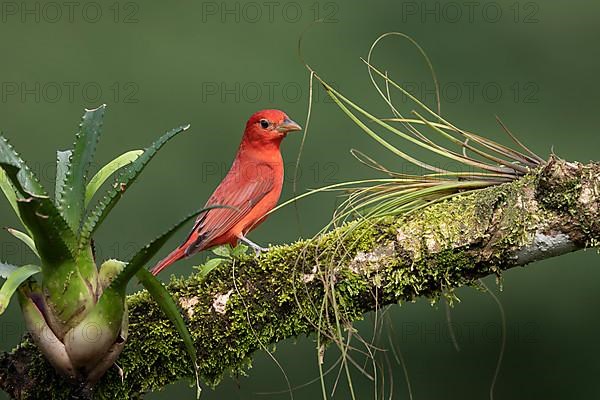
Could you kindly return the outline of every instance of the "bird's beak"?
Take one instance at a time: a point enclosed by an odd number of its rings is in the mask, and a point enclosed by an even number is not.
[[[303,129],[300,125],[288,118],[285,118],[283,122],[277,127],[277,130],[282,133],[287,133],[293,131],[299,131]]]

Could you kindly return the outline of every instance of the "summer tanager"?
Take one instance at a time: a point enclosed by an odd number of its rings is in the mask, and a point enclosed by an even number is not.
[[[241,143],[229,172],[207,201],[206,206],[224,206],[220,208],[213,208],[200,214],[191,232],[185,242],[152,268],[151,272],[155,275],[173,263],[203,250],[220,245],[227,244],[235,246],[241,241],[253,248],[258,253],[265,250],[246,238],[247,234],[265,220],[267,213],[275,207],[280,196],[283,184],[284,168],[280,148],[281,142],[289,132],[301,130],[300,126],[289,118],[284,112],[277,110],[262,110],[252,115],[247,122]]]

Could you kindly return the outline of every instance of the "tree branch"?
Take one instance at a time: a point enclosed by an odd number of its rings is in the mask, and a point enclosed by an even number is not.
[[[216,385],[224,374],[245,369],[255,351],[287,338],[319,331],[326,335],[334,330],[336,307],[343,324],[359,319],[364,314],[381,306],[422,297],[437,298],[457,287],[472,284],[478,279],[490,274],[500,274],[503,270],[598,244],[600,239],[600,164],[571,163],[552,157],[545,166],[517,181],[437,203],[413,214],[371,223],[350,223],[317,238],[274,248],[259,258],[244,256],[211,272],[206,281],[197,275],[170,282],[169,289],[179,301],[194,336],[203,380]],[[118,362],[124,373],[123,382],[115,367],[96,386],[94,398],[134,398],[178,380],[193,377],[191,365],[173,327],[144,291],[129,296],[130,332],[127,344]],[[0,387],[14,398],[45,399],[50,389],[57,398],[85,397],[85,390],[70,384],[52,370],[27,337],[18,348],[0,356]]]

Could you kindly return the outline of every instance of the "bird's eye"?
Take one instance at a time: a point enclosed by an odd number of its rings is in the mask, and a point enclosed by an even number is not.
[[[267,129],[269,127],[270,123],[265,119],[261,119],[260,122],[260,124],[263,129]]]

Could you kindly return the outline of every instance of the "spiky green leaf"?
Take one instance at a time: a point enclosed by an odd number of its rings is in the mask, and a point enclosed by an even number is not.
[[[62,201],[62,197],[64,193],[64,187],[70,161],[72,154],[72,150],[68,150],[64,151],[57,151],[57,158],[56,167],[57,167],[55,183],[55,204],[60,205]]]
[[[142,150],[135,150],[124,153],[107,164],[97,172],[87,185],[85,197],[85,207],[87,207],[95,194],[108,178],[120,169],[133,162],[145,151]]]
[[[62,214],[69,225],[74,231],[78,231],[84,212],[84,204],[87,176],[94,155],[101,131],[106,104],[95,109],[86,110],[81,121],[68,167],[63,188],[63,194],[59,196],[61,198],[60,207]]]
[[[20,196],[17,200],[18,209],[24,224],[32,234],[37,249],[42,260],[47,261],[44,265],[52,265],[73,258],[74,245],[76,244],[75,235],[48,196],[35,195],[26,192],[19,179],[19,168],[13,165],[4,163],[0,163],[0,167],[5,171],[7,176],[17,190]]]
[[[35,248],[35,243],[32,237],[27,234],[16,229],[11,228],[7,228],[7,231],[16,238],[20,240],[29,247],[36,256],[40,257],[36,247]]]
[[[178,134],[188,129],[190,125],[186,125],[174,129],[166,133],[145,150],[143,154],[139,157],[127,168],[123,169],[107,194],[90,213],[89,212],[85,219],[80,232],[80,246],[84,245],[89,242],[90,238],[122,196],[125,191],[133,184],[138,176],[161,148],[171,139]]]
[[[137,271],[136,276],[157,303],[161,309],[169,319],[175,326],[180,336],[184,343],[187,352],[193,364],[197,382],[199,376],[196,351],[193,339],[181,314],[180,310],[171,295],[160,281],[156,278],[146,269],[141,269]],[[198,392],[201,387],[197,385]]]
[[[33,275],[41,271],[41,267],[34,265],[25,265],[14,270],[8,277],[0,289],[0,316],[5,311],[13,295],[20,285]]]
[[[35,175],[24,162],[19,155],[8,142],[6,138],[0,135],[0,164],[6,164],[14,166],[18,169],[16,182],[13,182],[7,175],[3,168],[0,168],[0,188],[3,192],[20,220],[25,225],[20,214],[16,199],[22,198],[24,192],[42,196],[46,196],[46,192]]]
[[[24,190],[26,192],[34,195],[45,196],[46,192],[37,178],[9,143],[6,138],[0,135],[0,163],[14,166],[18,168],[18,180],[19,184]],[[17,193],[17,198],[19,197]]]
[[[19,209],[25,224],[32,233],[36,247],[42,260],[47,261],[51,264],[56,263],[60,263],[65,260],[74,258],[76,241],[75,236],[68,225],[49,198],[32,197],[28,199],[19,200]]]

